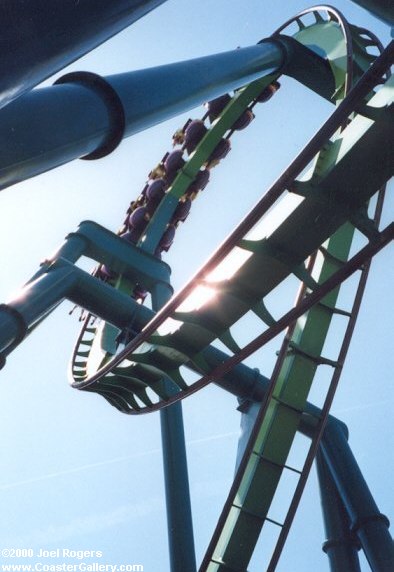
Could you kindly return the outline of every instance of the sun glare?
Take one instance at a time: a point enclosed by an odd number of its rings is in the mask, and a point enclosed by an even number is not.
[[[286,219],[299,205],[304,199],[304,198],[298,195],[288,193],[270,209],[260,222],[256,226],[252,228],[249,234],[247,234],[245,238],[249,240],[258,240],[269,237]]]
[[[191,293],[180,305],[176,310],[180,312],[189,312],[200,309],[203,305],[214,298],[217,293],[214,288],[198,285]],[[171,334],[177,331],[182,325],[182,321],[169,317],[159,326],[157,331],[161,335]]]
[[[206,286],[198,285],[191,293],[181,304],[178,309],[181,312],[187,312],[200,309],[204,304],[213,299],[216,293],[216,289]]]
[[[256,226],[245,236],[249,240],[258,240],[267,237],[274,232],[297,206],[302,202],[303,198],[297,195],[291,194],[287,194],[282,200],[278,202]],[[232,278],[235,274],[247,261],[252,256],[251,252],[236,246],[207,276],[205,281],[213,285]],[[180,312],[191,312],[199,309],[218,295],[218,291],[214,287],[198,284],[191,293],[180,305],[177,310]],[[182,321],[171,318],[167,318],[158,329],[159,335],[164,335],[173,333],[181,327]]]
[[[206,278],[207,282],[219,282],[223,280],[227,280],[231,278],[244,263],[249,259],[252,254],[251,252],[242,249],[236,246],[218,265]]]

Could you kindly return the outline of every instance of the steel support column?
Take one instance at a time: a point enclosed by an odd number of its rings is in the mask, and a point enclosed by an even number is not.
[[[162,443],[163,464],[166,498],[168,538],[171,572],[196,572],[196,563],[190,495],[182,409],[182,402],[178,402],[160,411]],[[158,310],[171,298],[171,291],[158,284],[152,293],[152,305],[154,310]]]
[[[327,539],[323,546],[323,550],[327,555],[329,559],[330,567],[331,572],[360,572],[360,565],[358,555],[359,545],[356,538],[351,532],[350,527],[350,521],[346,512],[326,463],[320,449],[316,457],[316,462],[320,492],[323,517]]]
[[[277,40],[267,40],[258,45],[177,63],[102,78],[94,74],[81,72],[66,75],[53,86],[35,90],[24,95],[0,111],[1,132],[0,143],[2,150],[0,165],[0,189],[11,185],[80,157],[97,158],[111,152],[122,139],[179,114],[221,94],[249,83],[256,79],[278,71],[287,59],[286,47]]]
[[[0,306],[0,352],[2,352],[3,358],[15,348],[35,325],[35,323],[39,321],[53,310],[69,293],[77,281],[77,277],[73,268],[67,267],[60,267],[41,277],[24,288],[9,302]]]
[[[389,522],[386,516],[381,513],[378,508],[349,446],[344,432],[338,425],[332,424],[329,429],[325,431],[321,444],[321,450],[341,498],[351,521],[352,530],[359,540],[373,572],[391,572],[394,568],[394,550],[393,541],[389,532]]]
[[[58,260],[51,265],[50,269],[40,274],[38,278],[29,282],[10,301],[0,306],[0,352],[10,353],[34,327],[38,323],[57,307],[63,300],[67,299],[109,322],[121,329],[127,326],[134,318],[137,313],[140,323],[147,323],[152,315],[150,310],[132,301],[130,297],[120,292],[65,260]]]

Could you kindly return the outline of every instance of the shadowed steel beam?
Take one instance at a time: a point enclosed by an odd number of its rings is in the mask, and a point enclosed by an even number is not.
[[[35,324],[47,316],[68,294],[76,283],[76,274],[74,268],[70,267],[59,267],[54,271],[39,278],[29,286],[23,288],[9,303],[0,305],[0,369],[5,363],[5,356],[12,352],[33,328]]]
[[[351,533],[350,526],[350,521],[342,502],[339,496],[333,480],[320,449],[316,456],[316,462],[318,477],[321,502],[326,535],[327,539],[323,546],[323,550],[327,555],[329,559],[330,567],[331,572],[361,572],[358,554],[359,545],[355,536]],[[330,431],[330,425],[327,430]]]
[[[93,159],[102,157],[111,152],[122,139],[181,113],[223,93],[242,86],[258,78],[278,71],[286,61],[286,50],[280,41],[268,40],[257,45],[201,58],[102,78],[92,73],[79,72],[66,75],[53,86],[35,90],[24,95],[0,111],[0,144],[2,151],[0,161],[0,189],[36,175],[77,158]]]
[[[4,106],[48,77],[96,47],[164,2],[166,0],[90,0],[76,1],[54,0],[3,0],[0,4],[0,36],[1,40],[0,61],[0,107]]]
[[[182,407],[182,403],[178,402],[160,412],[163,466],[167,514],[167,523],[170,566],[171,572],[196,572],[196,562],[188,472]],[[152,306],[154,311],[158,311],[168,300],[171,296],[171,291],[158,283],[152,295]]]
[[[163,470],[164,474],[166,499],[168,540],[171,572],[196,572],[196,562],[193,531],[191,505],[183,420],[182,403],[178,402],[160,411],[160,418],[162,442]]]
[[[50,272],[40,271],[9,303],[0,305],[0,351],[5,357],[22,341],[25,336],[66,298],[121,328],[126,327],[132,320],[139,329],[144,327],[154,316],[154,312],[148,308],[139,304],[127,295],[118,291],[62,258],[62,260],[52,263]],[[269,387],[269,380],[255,370],[241,363],[235,366],[231,372],[225,373],[221,379],[215,379],[214,383],[243,400],[254,402],[262,402]],[[317,421],[321,412],[315,405],[307,404],[305,412],[302,417],[300,431],[311,438],[315,432]],[[203,350],[203,356],[212,369],[218,366],[229,358],[228,354],[211,346]],[[346,426],[341,429],[346,432]],[[2,365],[6,362],[3,358]]]
[[[394,4],[392,0],[351,0],[355,3],[361,6],[383,21],[392,26],[394,26]]]
[[[65,260],[59,260],[52,264],[50,270],[40,275],[34,280],[29,282],[8,303],[0,305],[0,351],[5,355],[9,354],[35,326],[63,301],[67,299],[95,314],[102,316],[104,320],[112,323],[121,329],[127,326],[137,314],[142,323],[147,323],[152,315],[152,311],[132,301],[130,297],[123,293],[115,290],[103,282]]]
[[[391,572],[394,568],[394,546],[389,530],[389,522],[386,516],[380,512],[373,498],[348,444],[346,436],[339,425],[333,424],[329,431],[325,431],[320,447],[325,461],[334,481],[339,494],[351,521],[351,530],[360,542],[373,572]]]

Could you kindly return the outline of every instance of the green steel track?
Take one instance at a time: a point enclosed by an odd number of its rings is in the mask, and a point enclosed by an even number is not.
[[[304,220],[313,220],[318,217],[325,200],[323,186],[324,181],[321,174],[325,164],[329,166],[330,158],[337,155],[336,148],[349,138],[344,137],[334,142],[323,138],[321,153],[311,153],[306,165],[315,157],[316,167],[309,182],[297,182],[294,175],[276,187],[275,198],[279,198],[288,189],[303,195],[313,187],[314,193],[300,200],[300,204],[272,237],[258,241],[244,240],[247,233],[265,211],[265,207],[255,209],[241,226],[242,231],[228,241],[220,257],[230,256],[231,249],[241,250],[249,259],[230,280],[225,280],[222,284],[209,282],[216,292],[214,307],[208,303],[206,309],[189,312],[180,312],[173,303],[168,319],[176,321],[179,329],[172,334],[160,335],[157,331],[149,340],[153,345],[142,353],[140,349],[130,354],[127,348],[115,357],[108,354],[103,358],[104,365],[94,375],[88,375],[88,364],[96,328],[88,326],[84,328],[75,350],[73,362],[74,387],[93,389],[93,384],[100,379],[95,389],[124,411],[129,413],[157,409],[173,399],[174,385],[169,391],[163,388],[168,385],[167,377],[174,381],[182,397],[188,393],[190,387],[181,373],[181,368],[187,363],[208,374],[201,353],[204,348],[216,339],[220,339],[233,353],[240,349],[229,328],[248,312],[252,312],[271,324],[273,320],[263,303],[263,298],[291,273],[303,280],[307,279],[303,265],[307,257],[329,237],[334,226],[338,228],[346,221],[349,215],[341,208],[335,209],[327,225],[319,224],[309,246],[307,235],[297,251],[288,252],[287,242],[292,242]],[[145,244],[153,250],[179,200],[220,139],[230,130],[233,123],[250,104],[263,87],[274,79],[270,77],[258,81],[237,93],[218,121],[214,124],[180,173],[148,226]],[[183,300],[198,282],[204,285],[214,265],[211,261],[208,268],[201,271],[197,280],[193,280],[182,296]],[[341,181],[334,174],[341,168],[339,162],[327,173],[328,181],[334,180],[340,194]],[[353,209],[361,208],[368,196],[359,195]],[[269,208],[273,203],[266,200],[271,196],[269,191],[263,201]],[[264,282],[256,284],[255,276],[265,276]],[[129,355],[121,366],[120,356]],[[349,162],[349,154],[343,157],[343,163]],[[359,117],[357,121],[366,123],[366,119]],[[160,362],[160,368],[156,368],[156,360]],[[296,237],[295,244],[302,237]],[[125,287],[121,280],[119,286]]]
[[[251,84],[236,93],[229,104],[219,118],[214,123],[177,176],[151,220],[145,232],[145,239],[141,246],[145,250],[154,251],[168,223],[178,204],[179,200],[185,193],[201,168],[208,160],[212,152],[223,137],[233,134],[231,128],[234,123],[246,109],[252,108],[256,98],[276,77],[268,76]],[[73,360],[72,374],[75,381],[80,382],[88,379],[88,361],[91,354],[89,349],[97,332],[97,327],[89,327],[90,317],[88,317],[77,342]],[[126,280],[121,278],[115,287],[131,291],[134,285],[128,284]],[[144,404],[149,403],[149,399],[145,399],[144,393],[137,390]],[[106,354],[103,361],[107,367],[107,360],[113,356]],[[155,390],[161,391],[161,383],[155,385]],[[111,337],[115,338],[118,332],[113,330]],[[137,400],[134,407],[139,410]],[[168,397],[165,391],[161,396]],[[210,342],[214,338],[210,335]],[[107,332],[113,327],[109,326]]]
[[[239,397],[249,440],[240,439],[236,475],[198,572],[246,572],[256,564],[267,572],[275,571],[316,454],[327,536],[325,546],[343,570],[359,570],[357,551],[361,546],[372,569],[381,572],[392,570],[390,551],[392,546],[388,519],[380,513],[348,448],[345,425],[329,416],[357,318],[372,257],[394,239],[394,223],[379,229],[387,180],[394,174],[394,80],[389,73],[394,61],[394,41],[385,49],[370,31],[349,24],[338,10],[329,6],[315,6],[287,21],[266,41],[275,47],[260,70],[280,69],[229,94],[229,102],[218,114],[205,113],[193,144],[186,142],[187,123],[174,137],[174,145],[183,158],[170,173],[165,156],[151,174],[141,194],[129,206],[125,222],[116,235],[92,221],[84,221],[42,266],[14,299],[2,306],[0,369],[7,355],[65,298],[81,308],[82,327],[70,363],[71,386],[80,390],[98,393],[123,414],[136,415],[161,410],[171,567],[187,572],[195,565],[181,407],[170,407],[214,381]],[[171,298],[170,266],[161,260],[161,253],[170,249],[176,228],[187,219],[188,207],[205,186],[195,182],[216,167],[215,151],[248,125],[260,102],[266,102],[279,86],[277,80],[287,74],[336,106],[333,113],[212,256],[183,289]],[[105,79],[83,73],[84,81],[96,81],[97,93],[111,119],[109,138],[86,159],[111,151],[125,133],[123,100]],[[272,356],[271,340],[280,348],[269,380],[241,364],[264,364],[260,349]],[[75,264],[83,255],[99,263],[90,275]],[[297,447],[298,430],[310,438],[301,453]],[[236,69],[245,78],[249,62]],[[162,180],[153,193],[151,183],[156,177]],[[202,87],[185,82],[190,93]],[[289,299],[289,290],[298,292],[294,304]],[[218,84],[212,83],[208,93],[217,94]],[[352,275],[355,279],[342,290],[342,284]],[[174,556],[189,556],[178,565]],[[177,105],[189,101],[184,93]],[[248,53],[267,52],[254,47]],[[240,85],[227,80],[219,85]],[[223,71],[216,58],[216,72]],[[137,110],[136,117],[149,113]]]
[[[350,27],[353,55],[351,74],[357,83],[349,92],[349,64],[340,66],[347,53],[343,43],[331,62],[337,86],[333,100],[339,104],[330,118],[285,172],[186,287],[168,303],[122,351],[107,351],[120,331],[106,324],[101,330],[88,316],[75,348],[72,363],[72,385],[76,388],[99,393],[118,409],[126,414],[138,414],[157,410],[189,395],[224,373],[286,328],[287,332],[272,377],[271,384],[210,545],[199,572],[246,572],[260,534],[273,526],[278,532],[268,570],[274,570],[280,549],[291,523],[291,516],[279,522],[269,513],[283,478],[291,471],[304,481],[311,464],[296,468],[287,466],[286,462],[317,371],[323,368],[332,368],[336,385],[343,364],[346,341],[338,340],[337,357],[325,356],[324,347],[334,316],[340,316],[352,323],[357,312],[352,308],[337,308],[340,278],[333,287],[328,285],[347,267],[355,232],[361,231],[372,250],[380,248],[379,241],[393,238],[392,226],[384,235],[366,214],[366,205],[394,172],[393,158],[388,156],[393,145],[393,115],[394,81],[385,77],[393,60],[393,42],[371,67],[372,56],[365,49],[375,41],[365,30]],[[257,95],[277,77],[270,75],[238,91],[183,167],[150,222],[140,246],[150,252],[154,251],[179,201],[222,137],[228,136],[235,121],[254,101]],[[265,300],[290,276],[298,278],[300,293],[296,306],[283,316],[274,316]],[[346,33],[335,19],[324,20],[315,8],[316,27],[328,29],[326,53],[334,54],[339,33]],[[218,340],[228,348],[230,359],[213,371],[204,358],[204,350]],[[279,224],[271,230],[263,230],[274,208],[282,198],[291,205]],[[258,317],[262,328],[246,342],[238,333],[248,316]],[[211,294],[194,309],[185,309],[185,303],[191,300],[197,288]],[[296,37],[309,45],[314,31],[304,26],[301,19]],[[130,292],[133,285],[120,278],[115,286]],[[327,415],[332,396],[329,389],[325,410]],[[325,420],[323,415],[318,421],[321,435]],[[313,459],[318,442],[316,438],[309,460]],[[189,369],[198,374],[190,381]],[[315,293],[317,302],[307,306]],[[373,90],[378,84],[384,84],[377,92]]]

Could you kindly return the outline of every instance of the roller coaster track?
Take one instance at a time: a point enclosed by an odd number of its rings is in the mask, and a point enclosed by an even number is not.
[[[264,320],[272,322],[272,318],[262,303],[262,298],[272,289],[249,292],[250,286],[244,285],[242,293],[239,284],[243,282],[242,269],[237,273],[237,279],[226,280],[222,298],[226,298],[226,316],[219,315],[219,303],[214,310],[208,304],[205,319],[203,311],[180,313],[181,304],[198,284],[203,287],[214,286],[217,292],[221,284],[213,284],[209,275],[216,266],[235,249],[242,249],[244,256],[251,257],[244,266],[245,272],[262,255],[257,250],[258,242],[245,242],[244,237],[252,227],[288,188],[299,193],[302,186],[308,185],[294,181],[297,175],[310,163],[322,147],[328,144],[328,139],[352,113],[362,96],[354,96],[338,109],[286,172],[268,192],[208,263],[180,294],[176,296],[159,316],[121,352],[114,356],[106,356],[104,365],[92,375],[87,376],[87,367],[90,350],[85,350],[92,345],[97,328],[90,327],[88,318],[76,346],[73,362],[73,385],[79,388],[93,390],[93,385],[100,379],[94,389],[103,394],[124,412],[130,413],[157,409],[185,396],[202,385],[199,381],[188,386],[180,371],[180,366],[189,361],[204,372],[204,364],[199,352],[217,337],[236,353],[239,349],[229,329],[232,324],[251,308]],[[152,226],[156,231],[156,239],[152,241],[154,249],[179,200],[215,147],[223,136],[265,85],[269,84],[272,78],[264,78],[237,93],[218,121],[214,124],[178,175],[169,191],[154,215],[146,232],[147,237]],[[162,360],[166,352],[173,356],[165,366],[164,376],[170,376],[181,391],[175,395],[171,395],[163,389],[163,371],[154,367],[155,356]],[[301,265],[310,252],[304,251],[298,260],[285,262],[286,268],[282,268],[278,283],[292,271],[306,281],[306,274]],[[168,320],[175,320],[179,326],[179,331],[167,335],[153,334],[159,325]],[[158,395],[159,401],[154,403],[147,393],[147,384],[140,379],[148,373],[152,383],[150,388]],[[154,346],[146,352],[132,352],[148,339]],[[328,153],[323,149],[319,157],[320,164],[326,159]],[[193,339],[191,347],[182,347],[181,341]],[[228,303],[230,295],[235,301],[233,314]],[[266,254],[266,264],[276,256]],[[254,271],[261,273],[264,267],[257,265]],[[323,242],[323,238],[314,247],[318,247]],[[177,348],[166,351],[166,347]],[[124,357],[128,360],[120,365]],[[320,176],[315,172],[315,180]],[[345,221],[344,216],[338,225]],[[309,186],[315,185],[311,180]],[[118,398],[115,393],[123,396]]]
[[[168,266],[159,260],[162,251],[170,248],[177,225],[186,219],[188,204],[203,187],[200,181],[223,155],[214,156],[220,147],[229,150],[229,140],[235,130],[249,121],[256,103],[274,87],[279,74],[267,76],[235,92],[222,112],[196,122],[204,133],[191,147],[186,141],[187,125],[182,130],[185,144],[167,157],[150,174],[151,181],[128,210],[126,222],[116,236],[92,223],[82,223],[79,232],[71,234],[56,258],[46,261],[18,300],[1,307],[5,326],[3,359],[39,321],[65,297],[96,310],[102,321],[97,325],[88,314],[72,359],[73,387],[99,393],[123,413],[137,414],[158,410],[225,376],[230,370],[287,329],[263,404],[200,571],[246,571],[261,532],[275,526],[277,531],[267,570],[274,570],[287,535],[320,440],[347,351],[366,279],[368,260],[393,238],[393,225],[380,232],[377,225],[382,202],[381,194],[374,222],[367,217],[366,204],[392,174],[393,166],[389,156],[392,139],[392,80],[386,76],[393,59],[393,43],[377,58],[367,50],[381,48],[375,38],[364,30],[349,26],[338,12],[325,6],[312,9],[316,23],[305,27],[302,14],[295,19],[297,27],[293,54],[305,55],[308,65],[298,57],[299,70],[287,70],[328,99],[332,87],[336,111],[195,278],[157,314],[138,303],[149,290],[154,310],[158,308],[158,291],[163,287],[168,295]],[[287,459],[316,375],[326,367],[334,370],[321,410],[314,421],[315,431],[303,466],[288,466]],[[296,305],[278,317],[270,309],[270,298],[287,279],[298,279],[300,292]],[[337,306],[340,283],[363,266],[363,270],[352,308]],[[335,356],[326,354],[325,342],[332,321],[338,317],[349,322]],[[299,479],[279,519],[272,510],[289,472]],[[72,265],[83,252],[100,262],[92,278]],[[163,197],[152,209],[150,192],[157,176],[164,178]],[[212,366],[207,358],[219,340],[231,353]],[[360,229],[369,242],[349,259],[353,236]],[[315,37],[320,39],[319,50],[327,55],[333,74],[321,57],[302,47],[316,45]],[[307,69],[310,63],[320,61],[317,78]],[[281,33],[288,23],[276,32],[287,47],[293,43]],[[141,229],[134,224],[142,208],[145,221]],[[169,164],[176,155],[178,162],[172,173]],[[257,315],[258,327],[248,327]],[[323,87],[318,85],[323,77],[327,82]],[[127,322],[134,311],[134,321]]]
[[[257,102],[266,100],[277,89],[279,73],[264,77],[233,93],[225,107],[214,116],[208,112],[198,123],[203,133],[191,146],[185,141],[188,123],[175,136],[176,153],[164,156],[138,198],[131,203],[117,237],[90,222],[70,237],[70,241],[88,242],[99,263],[89,284],[106,282],[112,295],[117,290],[134,299],[135,317],[124,329],[111,323],[87,313],[70,362],[73,388],[99,393],[121,412],[132,415],[156,411],[194,393],[211,382],[220,379],[282,332],[286,331],[267,390],[229,494],[199,572],[246,572],[261,533],[271,539],[266,566],[268,572],[275,570],[324,431],[333,397],[341,374],[366,283],[371,258],[394,238],[394,222],[380,232],[379,222],[383,204],[385,183],[393,173],[393,83],[389,71],[394,59],[393,41],[385,50],[369,31],[349,25],[337,10],[320,5],[293,18],[275,32],[274,37],[296,23],[295,40],[306,46],[312,46],[317,33],[336,82],[332,102],[338,105],[333,114],[195,277],[157,313],[142,305],[149,291],[153,309],[159,307],[157,295],[160,288],[171,291],[161,254],[170,248],[178,224],[184,221],[191,204],[219,159],[218,148],[230,149],[229,141],[239,126],[249,123]],[[301,465],[292,467],[287,462],[302,417],[306,411],[308,396],[320,371],[329,369],[333,372],[325,392],[320,390],[324,407],[315,410],[315,431]],[[39,274],[59,280],[58,268],[63,264],[70,280],[69,297],[85,294],[75,278],[78,271],[66,255],[64,260],[47,260]],[[295,305],[279,313],[270,309],[271,301],[285,282],[297,279],[299,287]],[[12,350],[29,329],[22,316],[12,304],[1,309],[15,320],[18,335],[4,353]],[[339,297],[340,285],[355,272],[361,272],[351,303],[343,307]],[[230,353],[213,367],[206,358],[211,347],[221,342]],[[335,320],[343,320],[343,331],[327,354],[327,337]],[[295,479],[277,517],[276,502],[291,473]],[[163,179],[162,194],[152,207],[149,185]],[[370,199],[378,193],[374,217],[370,219],[367,209]],[[103,263],[104,241],[110,241],[114,252]],[[312,12],[316,22],[305,26],[303,17]],[[143,226],[136,227],[136,214],[143,212]],[[169,160],[177,156],[177,167],[170,173]],[[327,97],[327,85],[319,94]],[[381,55],[369,53],[374,47]],[[111,316],[111,308],[102,315]]]
[[[195,151],[175,179],[162,202],[158,207],[147,228],[145,234],[148,240],[141,239],[138,246],[148,247],[152,252],[156,249],[160,239],[179,202],[195,179],[203,165],[209,162],[209,158],[224,135],[230,136],[234,131],[230,128],[246,109],[253,109],[255,102],[255,98],[265,89],[269,87],[274,78],[267,77],[252,84],[235,95],[222,114],[209,130],[207,134],[198,145]],[[73,375],[76,381],[80,382],[82,377],[84,382],[90,383],[90,379],[85,379],[88,366],[90,351],[86,352],[86,347],[91,345],[97,329],[89,326],[91,319],[91,315],[87,316],[74,352],[73,367]],[[122,277],[116,286],[121,288],[125,286],[126,282]],[[111,359],[117,361],[123,352]],[[135,204],[140,205],[142,201],[138,198]],[[185,292],[179,306],[186,297]],[[104,367],[107,369],[110,364],[106,363]],[[80,345],[85,346],[81,352]],[[152,237],[151,228],[154,232],[154,236]],[[188,291],[193,289],[189,286]],[[135,408],[139,409],[137,403]],[[85,361],[80,360],[85,357]]]
[[[125,413],[133,414],[156,410],[196,391],[214,379],[218,379],[287,327],[287,332],[281,348],[268,391],[200,571],[246,571],[261,531],[277,528],[267,563],[267,572],[274,571],[286,539],[322,435],[347,352],[367,279],[370,256],[394,238],[393,225],[379,234],[378,225],[385,191],[380,192],[373,222],[363,211],[364,204],[374,192],[351,202],[351,207],[340,199],[341,188],[335,180],[335,169],[341,170],[341,162],[336,160],[337,149],[363,125],[382,105],[384,96],[369,94],[374,86],[383,82],[393,58],[392,44],[352,90],[345,82],[342,102],[332,116],[282,176],[194,278],[117,356],[106,356],[105,363],[91,376],[87,375],[87,365],[96,332],[88,315],[75,349],[73,363],[73,386],[102,394],[109,402]],[[248,106],[252,108],[253,98],[275,78],[264,78],[237,93],[179,173],[158,211],[165,212],[162,221],[168,221],[180,199],[218,143]],[[301,467],[290,467],[286,463],[317,369],[332,368],[333,373],[317,423],[317,429]],[[279,319],[274,319],[263,300],[290,274],[300,280],[300,291],[295,307]],[[293,210],[271,234],[261,234],[257,240],[251,232],[286,190],[300,199]],[[230,328],[249,312],[254,312],[268,328],[242,348]],[[339,316],[349,321],[335,359],[321,355],[333,316]],[[336,304],[341,282],[359,267],[361,272],[352,307],[348,309],[338,308]],[[280,522],[270,514],[275,496],[290,474],[296,475],[297,482],[287,500],[288,506]],[[217,338],[233,353],[225,362],[212,370],[204,360],[204,349]],[[368,237],[369,244],[347,263],[356,226]],[[208,298],[199,308],[188,310],[182,306],[198,289],[208,292]],[[306,228],[301,239],[297,235],[300,223],[319,219],[320,223],[310,240]],[[189,385],[183,369],[185,365],[204,375]],[[365,45],[377,42],[360,28],[358,38]],[[153,251],[165,227],[163,222],[150,247]],[[296,179],[313,162],[308,178]],[[322,209],[328,209],[331,215],[322,221]],[[223,279],[230,265],[238,267]],[[159,333],[162,326],[169,329],[169,333]],[[237,263],[236,251],[243,261]],[[383,105],[389,107],[390,97]],[[331,161],[332,169],[325,169]]]

